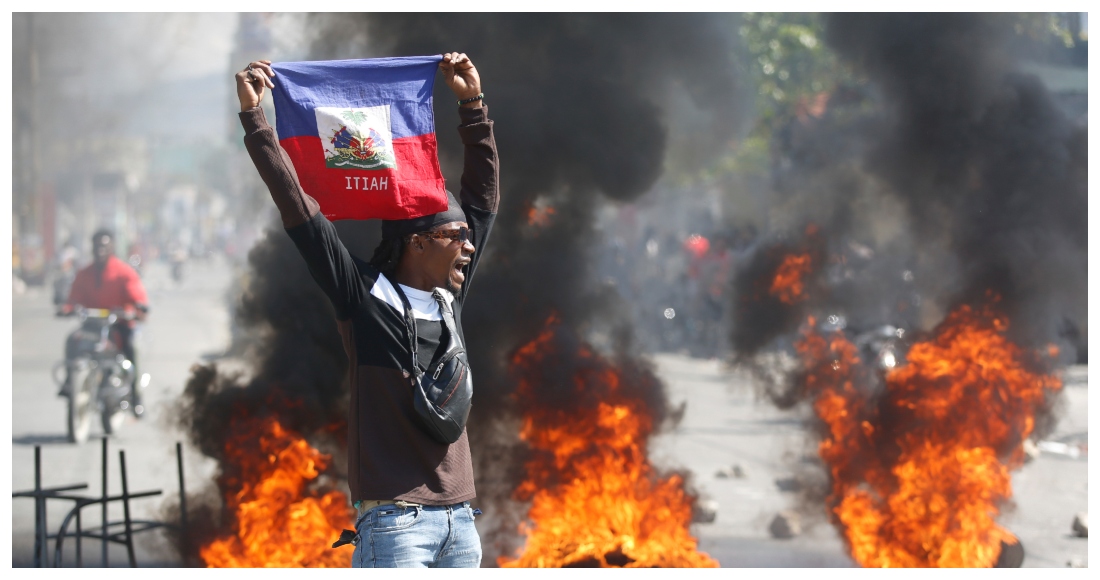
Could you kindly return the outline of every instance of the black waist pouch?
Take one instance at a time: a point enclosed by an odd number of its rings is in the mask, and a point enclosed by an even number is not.
[[[415,321],[412,317],[412,309],[407,298],[399,285],[395,286],[406,308],[406,323],[411,341],[412,365],[413,373],[410,377],[413,393],[413,405],[421,427],[438,442],[446,444],[454,443],[462,436],[472,404],[472,381],[467,354],[457,330],[454,316],[449,304],[438,289],[433,291],[433,296],[439,304],[447,340],[447,349],[437,360],[433,360],[427,372],[420,371],[417,361],[417,342]]]

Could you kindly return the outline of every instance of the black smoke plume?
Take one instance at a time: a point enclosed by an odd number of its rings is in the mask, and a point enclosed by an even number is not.
[[[826,18],[826,42],[866,79],[865,87],[841,87],[831,95],[825,115],[797,127],[800,139],[786,153],[795,164],[775,185],[793,224],[812,221],[821,225],[831,254],[845,263],[830,268],[834,286],[827,308],[850,311],[875,322],[928,330],[955,304],[981,302],[989,289],[1001,296],[1013,340],[1034,347],[1061,340],[1069,327],[1085,327],[1087,255],[1087,129],[1073,124],[1038,78],[1019,72],[1020,51],[1015,47],[1012,16],[991,14],[836,14]],[[743,318],[733,332],[740,336],[756,335],[756,324]]]
[[[1086,306],[1087,182],[1086,129],[1074,126],[1036,76],[1019,74],[1011,47],[1011,20],[1005,15],[962,14],[948,15],[837,15],[829,19],[828,40],[842,56],[856,63],[881,89],[888,108],[870,143],[865,163],[871,173],[886,182],[904,203],[919,242],[946,239],[946,246],[957,260],[957,285],[946,294],[947,304],[976,301],[990,288],[1003,296],[1015,339],[1024,344],[1038,345],[1055,340],[1064,316],[1083,321]]]
[[[615,294],[594,284],[588,254],[600,240],[593,228],[595,212],[603,203],[632,201],[649,189],[663,172],[675,102],[709,118],[710,131],[692,136],[703,163],[711,144],[726,143],[739,126],[733,21],[725,15],[412,14],[312,15],[307,22],[317,35],[310,57],[317,60],[467,52],[480,72],[501,158],[501,205],[491,239],[463,315],[476,380],[474,405],[468,429],[474,454],[479,503],[495,526],[481,525],[486,563],[516,547],[515,529],[522,512],[508,498],[523,475],[524,449],[517,438],[520,412],[532,405],[576,406],[568,371],[581,362],[567,353],[554,359],[558,368],[546,368],[538,401],[515,400],[509,358],[516,349],[535,338],[553,315],[578,341],[594,343],[638,380],[622,388],[645,401],[658,425],[667,415],[664,388],[647,361],[634,349],[626,311]],[[286,237],[275,228],[250,256],[251,273],[237,318],[249,328],[257,373],[251,378],[226,378],[204,366],[197,368],[187,389],[185,420],[202,451],[217,459],[225,422],[241,409],[286,415],[299,432],[311,437],[332,435],[331,424],[343,422],[347,388],[342,379],[346,365],[331,310]],[[461,170],[461,146],[453,127],[459,123],[449,88],[437,81],[435,96],[441,160],[448,181],[456,184]],[[336,224],[351,253],[368,259],[378,236],[371,224]],[[276,409],[267,393],[275,386],[297,405],[294,409]]]

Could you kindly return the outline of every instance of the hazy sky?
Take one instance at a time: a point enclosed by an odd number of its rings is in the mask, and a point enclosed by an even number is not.
[[[85,132],[123,133],[147,135],[168,134],[183,138],[224,136],[226,120],[231,113],[233,92],[230,59],[238,18],[237,14],[41,13],[32,16],[39,75],[35,98],[40,107],[39,118],[47,127],[58,124]],[[25,41],[13,44],[13,60],[28,58]],[[20,31],[19,38],[26,38],[25,31]],[[29,20],[19,19],[19,26]]]
[[[116,85],[121,91],[149,83],[150,79],[196,77],[227,70],[237,22],[237,14],[204,14],[196,13],[174,14],[98,13],[91,14],[39,15],[39,25],[53,25],[57,18],[66,30],[69,42],[62,41],[56,48],[54,56]]]

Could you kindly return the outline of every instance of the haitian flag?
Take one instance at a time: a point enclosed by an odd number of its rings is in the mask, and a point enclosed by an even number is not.
[[[437,154],[432,93],[436,72],[443,55],[432,56],[279,63],[271,65],[275,72],[273,93],[277,133],[296,170],[303,190],[317,200],[327,219],[405,219],[446,211],[448,203]]]

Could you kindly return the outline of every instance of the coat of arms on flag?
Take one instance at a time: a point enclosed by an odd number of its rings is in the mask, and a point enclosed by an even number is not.
[[[396,162],[392,144],[392,135],[390,124],[389,105],[361,108],[343,108],[319,107],[315,110],[319,135],[324,146],[326,167],[338,169],[375,169],[396,168]]]
[[[276,127],[281,145],[292,161],[303,190],[316,199],[329,220],[350,219],[404,219],[444,211],[448,204],[438,160],[432,96],[435,75],[442,55],[435,56],[282,63],[273,63]]]

